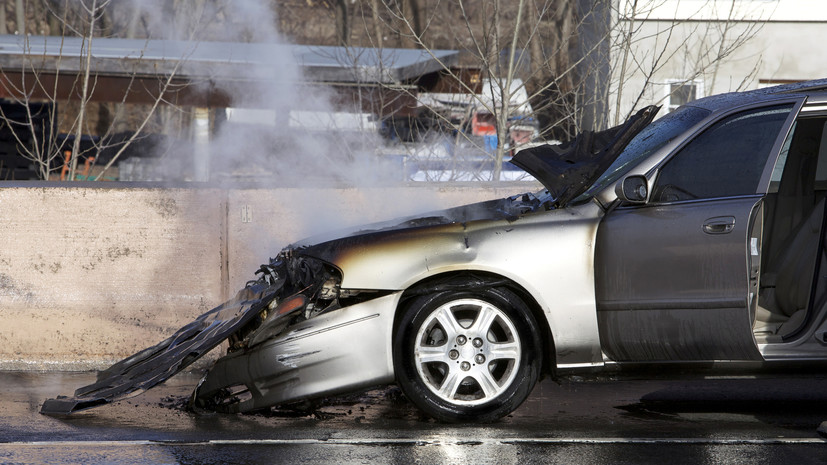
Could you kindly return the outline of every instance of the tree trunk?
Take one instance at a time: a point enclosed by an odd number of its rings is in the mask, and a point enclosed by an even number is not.
[[[555,10],[539,18],[529,14],[531,30],[537,31],[529,45],[531,78],[526,81],[526,87],[539,127],[540,138],[558,140],[568,140],[576,130],[574,115],[574,91],[569,42],[575,40],[575,10],[566,2],[562,2]]]
[[[74,145],[72,151],[72,157],[70,165],[70,180],[74,181],[76,173],[78,157],[80,154],[81,140],[85,126],[85,115],[87,108],[90,81],[91,67],[91,49],[97,15],[98,11],[97,0],[92,0],[92,4],[89,8],[89,17],[88,30],[85,39],[85,54],[83,58],[81,85],[82,89],[79,112],[76,125]]]
[[[6,5],[4,4],[0,6],[0,34],[7,34],[6,17]]]
[[[413,34],[418,38],[422,39],[423,29],[420,9],[419,0],[401,0],[403,7],[403,14],[410,22]],[[417,43],[417,48],[421,48],[425,44]]]
[[[348,10],[347,0],[337,0],[334,6],[335,14],[336,30],[337,40],[341,46],[345,46],[349,45],[350,39],[349,11]]]
[[[16,24],[16,33],[20,35],[24,35],[26,30],[25,17],[25,11],[24,4],[23,0],[16,0],[15,4]]]
[[[373,33],[375,37],[374,42],[375,46],[381,49],[383,46],[383,37],[382,24],[379,15],[379,0],[371,0],[371,4],[373,28],[374,29]]]

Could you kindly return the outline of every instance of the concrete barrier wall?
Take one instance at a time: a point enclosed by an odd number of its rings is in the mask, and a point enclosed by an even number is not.
[[[33,183],[4,186],[0,192],[0,369],[43,369],[80,370],[102,368],[145,347],[156,344],[199,315],[227,299],[253,277],[254,270],[289,243],[321,232],[535,190],[536,186],[491,189],[467,187],[438,188],[418,187],[360,189],[189,189],[113,187],[109,184],[55,186]]]

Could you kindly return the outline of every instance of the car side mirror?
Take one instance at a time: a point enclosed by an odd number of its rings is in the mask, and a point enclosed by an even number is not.
[[[632,175],[625,178],[617,185],[617,194],[620,199],[626,202],[637,204],[645,203],[648,198],[648,181],[644,175]]]

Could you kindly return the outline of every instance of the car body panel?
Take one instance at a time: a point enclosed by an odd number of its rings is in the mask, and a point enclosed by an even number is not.
[[[222,390],[238,388],[229,401],[209,406],[214,410],[231,413],[250,411],[273,405],[334,393],[390,383],[394,380],[391,353],[391,337],[393,322],[393,310],[399,301],[401,291],[382,297],[317,316],[287,327],[281,334],[246,351],[235,352],[218,360],[199,384],[193,395],[194,404],[203,408]]]
[[[621,361],[714,360],[762,360],[752,335],[752,319],[749,306],[748,243],[750,219],[761,198],[743,198],[679,203],[639,208],[619,208],[606,217],[600,228],[597,241],[597,310],[604,350],[611,359]],[[709,234],[703,226],[715,218],[730,218],[733,226],[728,232]]]
[[[751,330],[754,318],[758,271],[751,253],[760,258],[760,235],[752,242],[755,215],[760,213],[761,191],[765,190],[784,141],[803,101],[799,99],[783,99],[737,107],[724,112],[712,113],[691,136],[670,148],[648,175],[652,186],[662,167],[700,134],[722,121],[732,121],[751,111],[759,113],[765,108],[789,108],[789,112],[761,165],[754,168],[753,180],[760,172],[760,179],[750,196],[671,201],[652,198],[644,205],[617,208],[607,215],[600,227],[596,260],[597,303],[602,343],[608,357],[616,361],[718,360],[762,360]]]
[[[332,264],[343,271],[342,289],[369,289],[403,290],[431,277],[462,270],[482,271],[498,275],[513,281],[533,296],[543,311],[553,336],[557,363],[566,366],[600,365],[602,361],[595,311],[593,261],[595,236],[602,211],[596,204],[590,203],[571,208],[529,213],[513,219],[484,220],[364,234],[322,244],[301,251]]]

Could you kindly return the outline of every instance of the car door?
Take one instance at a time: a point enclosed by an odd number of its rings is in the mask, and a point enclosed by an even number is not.
[[[752,325],[761,237],[762,194],[798,104],[789,103],[755,108],[723,116],[681,147],[656,169],[648,203],[641,205],[621,205],[608,213],[598,228],[595,268],[597,306],[602,348],[608,357],[617,361],[709,360],[761,360],[751,330]]]

